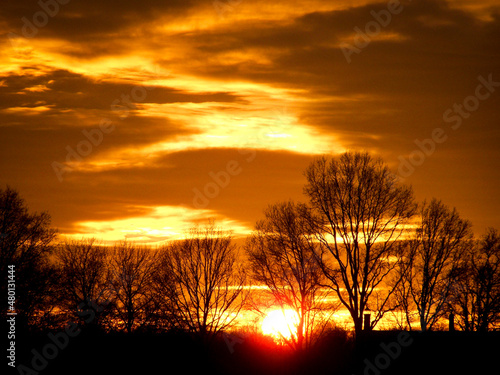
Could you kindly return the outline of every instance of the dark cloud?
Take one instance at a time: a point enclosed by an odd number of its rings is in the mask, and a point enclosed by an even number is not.
[[[118,113],[122,110],[133,111],[136,105],[144,103],[154,103],[158,104],[171,103],[233,102],[245,102],[234,93],[220,92],[195,93],[174,88],[154,86],[102,80],[97,80],[65,70],[56,70],[44,75],[27,75],[12,74],[1,77],[3,84],[0,88],[0,108],[21,107],[32,107],[39,106],[41,102],[46,106],[51,106],[55,109],[88,109],[111,110],[116,109]],[[36,88],[40,91],[29,91]]]
[[[359,53],[351,55],[352,62],[348,65],[339,43],[344,41],[356,46],[349,36],[355,34],[354,28],[358,27],[364,31],[367,23],[374,20],[370,12],[380,12],[388,8],[386,3],[372,4],[361,7],[329,12],[308,14],[286,23],[259,22],[234,25],[216,32],[190,35],[185,40],[186,44],[198,46],[191,61],[200,61],[200,56],[245,50],[254,51],[272,60],[272,65],[243,62],[232,65],[227,63],[196,66],[195,73],[232,78],[243,78],[306,89],[313,95],[353,95],[360,94],[414,99],[432,96],[443,96],[455,91],[464,92],[463,79],[458,79],[457,75],[498,71],[498,56],[500,49],[500,23],[497,17],[489,22],[480,21],[464,11],[449,8],[444,2],[424,1],[404,6],[402,12],[392,16],[391,23],[380,29],[385,33],[394,33],[401,36],[400,40],[374,40]]]
[[[68,0],[57,2],[48,0],[41,2],[47,4],[58,4],[41,7],[39,1],[10,2],[3,5],[0,16],[7,24],[10,32],[30,37],[46,37],[70,40],[74,42],[97,42],[104,37],[122,39],[127,39],[127,30],[138,25],[154,25],[158,18],[175,19],[186,16],[190,9],[194,8],[201,1],[183,0],[158,1],[153,0],[144,2],[113,0],[103,2],[98,0],[82,1]],[[23,33],[25,25],[30,23],[34,25],[36,32],[29,25],[26,29],[27,35]]]
[[[103,221],[150,215],[154,206],[176,206],[191,209],[205,208],[253,227],[255,221],[261,218],[263,209],[270,203],[291,198],[303,200],[302,189],[304,182],[303,171],[312,159],[311,156],[282,152],[236,149],[210,149],[187,151],[173,153],[156,160],[154,164],[138,168],[124,168],[117,170],[101,172],[72,172],[65,176],[64,180],[61,184],[47,170],[32,177],[38,182],[36,186],[21,178],[11,179],[18,181],[17,187],[35,208],[49,210],[52,215],[54,224],[63,231],[70,232],[75,230],[74,223],[81,221]],[[228,163],[231,171],[238,171],[227,179]],[[200,201],[196,189],[202,193],[204,201]]]
[[[307,106],[301,113],[301,120],[328,133],[335,132],[345,144],[369,149],[396,150],[397,154],[410,151],[415,138],[427,135],[433,128],[443,126],[442,114],[446,109],[474,92],[478,77],[492,74],[500,79],[500,22],[497,14],[488,22],[479,20],[465,11],[450,8],[445,2],[424,1],[405,5],[401,13],[392,16],[391,22],[381,31],[401,36],[394,40],[373,40],[358,54],[351,54],[352,63],[348,64],[340,46],[341,40],[353,44],[354,26],[364,30],[367,23],[374,20],[371,11],[379,13],[387,9],[386,2],[336,11],[310,13],[289,22],[273,23],[266,22],[238,25],[231,28],[186,39],[186,44],[199,45],[191,61],[200,61],[199,56],[223,53],[244,49],[269,58],[273,64],[261,64],[250,61],[228,64],[197,65],[192,70],[198,74],[229,79],[244,79],[278,86],[306,90],[309,97],[317,98],[318,103]],[[487,104],[489,117],[484,125],[492,130],[497,125],[492,117],[499,99],[496,95]],[[479,127],[471,126],[470,132]]]

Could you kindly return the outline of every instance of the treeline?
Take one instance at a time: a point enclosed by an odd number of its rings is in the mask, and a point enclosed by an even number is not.
[[[226,328],[234,321],[243,304],[242,293],[245,277],[241,267],[236,261],[236,248],[231,242],[231,235],[211,226],[191,230],[184,240],[154,248],[121,241],[112,246],[104,246],[94,239],[86,239],[53,245],[38,238],[37,232],[17,243],[17,248],[9,259],[2,261],[2,267],[7,273],[6,266],[14,263],[17,280],[15,308],[19,318],[28,326],[38,329],[56,328],[72,322],[91,330],[114,331],[136,331],[155,332],[180,329],[209,336]],[[46,227],[47,237],[54,239],[54,232]],[[35,231],[35,226],[28,225],[23,231]],[[8,246],[2,248],[2,254],[7,254]],[[7,194],[16,194],[11,190],[7,190]]]
[[[288,201],[270,205],[241,249],[237,248],[230,232],[216,227],[214,223],[191,230],[184,239],[153,248],[125,242],[106,247],[91,239],[55,244],[56,231],[51,229],[49,214],[30,214],[18,192],[9,188],[0,191],[0,271],[4,280],[0,292],[6,297],[7,266],[16,265],[16,311],[28,327],[51,328],[73,321],[92,329],[111,331],[144,331],[153,332],[178,329],[196,332],[208,338],[231,327],[242,308],[269,306],[295,309],[299,318],[295,333],[287,342],[296,349],[308,346],[331,318],[332,312],[341,307],[348,310],[356,333],[374,328],[384,316],[391,315],[401,329],[433,330],[437,328],[441,319],[453,313],[458,328],[467,331],[487,331],[500,326],[500,233],[491,228],[479,239],[473,239],[471,223],[438,199],[416,204],[411,187],[401,184],[381,160],[364,153],[344,153],[340,157],[319,157],[305,170],[307,203]],[[249,293],[249,284],[266,285],[257,296]],[[362,322],[366,313],[371,313],[371,321]]]

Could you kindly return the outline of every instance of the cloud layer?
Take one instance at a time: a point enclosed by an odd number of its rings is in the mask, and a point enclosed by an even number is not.
[[[251,228],[267,204],[291,198],[302,200],[303,170],[315,155],[338,152],[364,149],[380,156],[415,189],[418,199],[438,197],[472,221],[478,234],[488,226],[500,226],[498,187],[499,180],[500,8],[491,1],[455,3],[437,0],[390,2],[301,2],[227,1],[222,9],[207,1],[87,2],[48,0],[42,8],[39,2],[9,2],[0,12],[0,183],[16,187],[35,210],[48,210],[63,234],[84,235],[96,230],[96,235],[110,239],[122,236],[159,241],[180,232],[183,227],[212,215],[242,233]],[[439,143],[432,139],[440,133]]]

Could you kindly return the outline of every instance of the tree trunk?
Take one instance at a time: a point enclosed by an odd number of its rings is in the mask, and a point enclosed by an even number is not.
[[[355,316],[357,317],[353,317],[354,322],[354,326],[355,332],[356,337],[358,337],[362,332],[363,325],[362,324],[363,322],[362,317]]]
[[[420,321],[421,331],[423,332],[427,331],[427,324],[425,318],[423,314],[421,314],[420,317]]]

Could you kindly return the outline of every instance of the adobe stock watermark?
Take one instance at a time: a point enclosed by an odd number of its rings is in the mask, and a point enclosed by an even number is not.
[[[231,180],[242,172],[245,164],[233,159],[228,161],[224,169],[216,172],[212,171],[208,173],[210,180],[201,189],[197,188],[192,189],[194,195],[192,201],[195,208],[203,208],[207,207],[211,200],[219,196],[220,192],[230,184]],[[258,144],[274,135],[283,134],[290,126],[283,120],[286,112],[286,107],[282,111],[278,112],[278,124],[262,130],[255,135],[257,145]],[[257,153],[255,148],[246,147],[252,143],[252,138],[246,140],[244,145],[238,149],[238,153],[242,155],[247,155],[244,159],[247,164],[255,160]]]
[[[224,18],[227,12],[233,12],[236,8],[243,0],[214,0],[213,2],[213,6],[217,13],[219,17]]]
[[[234,353],[236,345],[244,343],[246,339],[250,336],[251,336],[251,333],[244,332],[240,333],[232,332],[223,332],[222,335],[227,347],[229,352],[232,354]]]
[[[49,23],[50,19],[56,17],[60,10],[62,5],[67,5],[71,0],[38,0],[37,5],[41,9],[35,12],[30,18],[24,17],[20,18],[24,25],[21,28],[21,33],[24,38],[29,39],[34,38],[38,34],[39,30],[44,27]],[[20,37],[17,33],[9,32],[8,34],[11,44],[15,49],[18,45],[17,42]]]
[[[356,34],[353,41],[354,45],[345,42],[340,44],[340,47],[348,63],[352,62],[351,55],[354,53],[358,54],[371,43],[372,39],[379,35],[384,27],[387,27],[391,22],[394,15],[398,15],[403,11],[404,7],[399,0],[389,0],[387,4],[387,9],[383,9],[378,12],[371,10],[370,13],[373,18],[373,20],[367,22],[364,27],[364,31],[357,26],[353,28]]]
[[[9,347],[7,353],[8,365],[15,368],[16,356],[16,317],[17,313],[15,308],[16,294],[16,274],[15,265],[7,265],[7,303],[8,307],[7,312],[7,322],[9,327],[7,337],[9,341],[8,343]]]
[[[373,360],[366,358],[364,360],[364,365],[363,375],[380,375],[384,370],[388,369],[392,362],[400,356],[404,348],[409,347],[413,343],[413,339],[408,332],[402,330],[398,335],[396,340],[386,344],[383,342],[380,344],[381,352],[375,356]]]
[[[67,348],[72,338],[77,337],[82,331],[78,323],[70,322],[65,326],[64,330],[56,333],[55,334],[51,332],[47,334],[47,343],[39,350],[34,348],[31,350],[32,356],[30,366],[23,364],[18,365],[16,368],[20,375],[38,375],[40,371],[45,370],[51,361],[58,357],[59,352]],[[96,313],[102,312],[105,309],[92,301],[90,301],[80,303],[77,314],[86,324],[91,323],[96,317]]]
[[[221,170],[217,172],[210,171],[208,174],[211,180],[204,185],[203,189],[193,188],[194,196],[192,201],[195,208],[204,208],[209,204],[210,200],[215,198],[219,195],[221,190],[225,188],[230,184],[232,177],[239,175],[243,170],[241,163],[236,160],[231,160],[226,163],[225,170]],[[238,152],[243,155],[248,154],[248,155],[245,159],[248,164],[256,158],[256,151],[252,149],[239,149]]]
[[[102,144],[105,135],[111,133],[115,130],[116,126],[110,119],[102,117],[97,127],[82,130],[83,139],[77,143],[75,147],[68,145],[64,148],[67,152],[64,163],[53,161],[51,165],[60,183],[63,181],[63,175],[74,170],[73,166],[81,162],[94,151],[94,149]],[[136,85],[126,94],[121,94],[120,98],[114,99],[110,106],[110,110],[118,115],[121,121],[129,116],[131,110],[137,109],[136,103],[140,103],[145,101],[148,95],[148,91],[154,90],[155,86],[148,86]],[[159,74],[155,72],[156,78]]]
[[[444,122],[451,125],[451,129],[454,131],[458,130],[462,125],[464,120],[470,118],[471,114],[479,109],[481,102],[487,100],[496,90],[500,86],[500,82],[494,81],[491,73],[486,80],[483,76],[476,77],[479,82],[475,89],[474,94],[468,96],[463,99],[462,103],[455,103],[443,113],[442,117]],[[421,166],[429,156],[431,156],[436,150],[438,145],[444,143],[449,138],[445,129],[438,127],[431,132],[431,137],[423,140],[415,139],[414,143],[417,147],[407,157],[399,156],[398,176],[401,178],[406,178],[413,174],[417,167]]]

